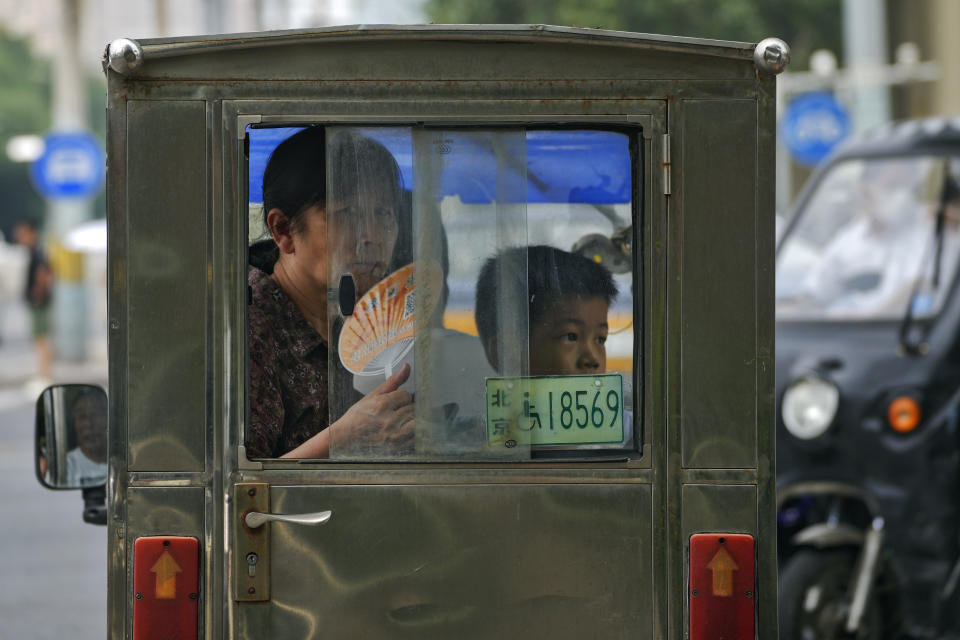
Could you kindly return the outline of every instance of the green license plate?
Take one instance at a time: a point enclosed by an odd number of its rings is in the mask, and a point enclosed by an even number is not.
[[[485,381],[488,444],[492,446],[514,446],[519,445],[542,446],[620,444],[624,439],[624,417],[622,377],[619,373],[596,375],[490,378]]]

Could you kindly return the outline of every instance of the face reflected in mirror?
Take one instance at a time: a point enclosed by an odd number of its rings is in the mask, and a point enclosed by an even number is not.
[[[102,485],[107,479],[108,438],[107,434],[108,403],[106,393],[99,387],[87,385],[58,385],[45,390],[38,402],[37,467],[38,476],[42,483],[53,488],[80,488]]]
[[[92,391],[77,395],[73,404],[73,418],[75,431],[79,448],[87,459],[97,462],[105,463],[107,458],[107,402],[106,395]]]

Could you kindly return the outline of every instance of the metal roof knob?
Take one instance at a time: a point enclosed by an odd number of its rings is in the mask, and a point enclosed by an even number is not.
[[[778,38],[771,37],[763,40],[756,45],[753,58],[755,63],[758,68],[765,72],[775,74],[779,74],[786,68],[790,61],[791,54],[789,44]]]
[[[139,67],[143,60],[143,51],[139,43],[134,40],[124,38],[116,39],[109,43],[106,53],[107,62],[110,68],[118,74],[125,75]]]

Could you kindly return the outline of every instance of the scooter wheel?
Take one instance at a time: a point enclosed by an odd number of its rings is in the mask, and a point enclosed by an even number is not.
[[[851,634],[846,632],[845,626],[851,602],[853,573],[858,551],[854,549],[835,549],[821,550],[805,549],[795,553],[781,570],[779,578],[779,635],[782,640],[825,640],[845,638],[854,638],[858,640],[881,640],[886,637],[881,603],[873,596],[868,602],[858,630]]]

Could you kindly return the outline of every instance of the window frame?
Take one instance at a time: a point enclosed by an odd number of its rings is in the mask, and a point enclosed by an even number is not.
[[[518,461],[496,461],[467,458],[461,460],[439,459],[374,459],[368,460],[247,458],[244,446],[249,420],[249,353],[246,303],[243,309],[241,374],[243,378],[242,398],[235,415],[238,469],[288,468],[316,464],[328,469],[390,465],[443,467],[518,468],[526,465],[543,466],[547,463],[603,464],[624,463],[631,467],[649,467],[652,462],[649,453],[651,443],[645,437],[645,401],[648,369],[644,360],[645,345],[648,341],[645,328],[645,299],[649,283],[644,280],[650,257],[645,255],[644,230],[656,194],[652,193],[652,139],[657,112],[652,113],[593,115],[500,115],[477,118],[449,115],[437,115],[413,117],[398,115],[351,115],[283,113],[235,114],[238,158],[234,196],[243,209],[238,272],[246,275],[246,248],[248,240],[249,179],[248,172],[248,128],[323,126],[328,127],[421,127],[429,129],[490,129],[519,127],[529,130],[598,130],[619,132],[627,135],[631,160],[631,238],[633,257],[631,273],[633,313],[633,419],[626,427],[632,444],[622,449],[602,448],[553,448],[545,455],[531,448],[531,458]],[[661,107],[661,101],[640,100],[633,102]],[[247,287],[244,276],[241,283],[245,291]]]

